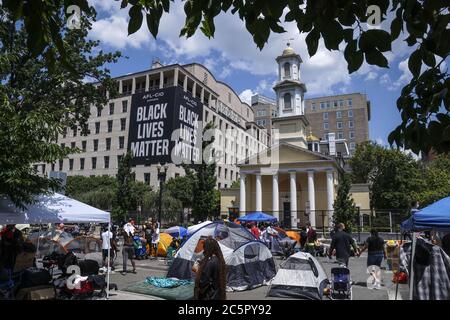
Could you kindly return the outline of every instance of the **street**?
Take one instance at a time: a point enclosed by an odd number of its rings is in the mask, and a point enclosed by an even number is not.
[[[149,296],[129,294],[121,291],[125,288],[137,282],[144,281],[148,276],[165,277],[168,269],[168,266],[163,258],[143,260],[136,260],[137,274],[129,273],[125,275],[121,275],[122,265],[122,258],[120,254],[115,262],[116,271],[112,272],[110,276],[110,282],[118,285],[119,293],[111,291],[111,299],[116,300],[124,300],[145,299],[152,300],[157,298]],[[366,288],[366,282],[368,275],[366,272],[366,263],[367,255],[365,252],[361,257],[357,258],[352,257],[349,264],[353,285],[353,300],[395,300],[395,285],[392,281],[392,271],[386,271],[383,267],[385,263],[382,264],[382,288],[377,290]],[[248,290],[240,292],[227,292],[227,300],[276,300],[281,298],[265,297],[270,286],[263,286],[252,290]],[[318,258],[329,278],[331,268],[338,266],[334,260],[330,260],[325,257],[318,257]],[[405,284],[400,284],[397,296],[397,300],[408,300],[408,286]],[[282,261],[280,257],[274,257],[277,267]],[[128,270],[132,269],[129,262]],[[324,300],[329,299],[324,296]]]

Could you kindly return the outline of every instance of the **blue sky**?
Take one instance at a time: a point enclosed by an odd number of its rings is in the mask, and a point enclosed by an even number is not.
[[[364,64],[358,72],[348,76],[346,61],[343,56],[343,50],[330,52],[320,43],[318,53],[313,57],[309,57],[304,39],[306,35],[299,35],[295,24],[285,24],[285,29],[289,32],[282,34],[273,34],[262,51],[256,48],[243,23],[236,17],[230,14],[221,14],[216,21],[216,38],[209,40],[199,31],[189,39],[177,37],[184,22],[183,4],[177,1],[171,5],[171,13],[163,16],[160,25],[158,39],[154,39],[146,28],[145,20],[142,29],[131,36],[127,36],[128,8],[120,10],[120,2],[108,0],[90,0],[98,12],[97,21],[94,22],[90,37],[101,41],[101,49],[108,51],[120,50],[129,59],[123,58],[116,64],[109,66],[112,75],[116,76],[148,69],[153,58],[158,57],[163,64],[197,62],[206,65],[218,79],[229,84],[244,101],[249,101],[252,94],[259,93],[271,97],[275,96],[272,87],[277,75],[276,56],[280,54],[285,47],[288,38],[294,38],[290,45],[301,55],[303,62],[300,71],[307,88],[306,98],[335,94],[359,92],[366,93],[371,104],[370,139],[386,145],[388,135],[401,121],[396,102],[402,87],[409,82],[411,75],[407,67],[408,58],[413,49],[408,47],[402,36],[394,43],[391,52],[386,53],[391,68],[386,69]],[[387,30],[391,20],[388,16],[388,21],[380,27]]]

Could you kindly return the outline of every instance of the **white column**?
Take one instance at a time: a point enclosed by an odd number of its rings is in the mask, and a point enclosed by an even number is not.
[[[334,192],[334,190],[333,171],[329,170],[328,172],[327,170],[327,209],[329,221],[329,225],[330,229],[332,227],[333,213]]]
[[[192,95],[195,99],[196,95],[197,85],[195,81],[194,80],[192,92]]]
[[[178,85],[178,68],[175,68],[174,71],[174,84],[173,84],[176,88]]]
[[[256,196],[255,211],[262,211],[262,191],[261,180],[261,176],[258,172],[258,174],[256,174]]]
[[[134,76],[132,79],[132,91],[131,89],[132,94],[136,93],[136,79]]]
[[[183,89],[186,93],[187,92],[187,88],[188,78],[186,74],[183,81]]]
[[[240,216],[244,216],[245,215],[246,207],[246,199],[245,180],[245,174],[240,173],[240,210],[239,214]]]
[[[149,91],[150,82],[150,78],[149,74],[146,75],[146,79],[145,90],[146,92]]]
[[[119,94],[122,94],[123,92],[122,84],[122,80],[119,80]]]
[[[278,177],[278,173],[275,173],[272,177],[272,204],[273,216],[279,220],[279,190]]]
[[[164,74],[161,70],[160,72],[160,76],[159,89],[162,89],[164,86]]]
[[[291,217],[291,226],[292,228],[296,227],[297,209],[297,199],[296,178],[296,172],[290,172],[290,197]]]
[[[308,197],[310,212],[309,216],[309,220],[311,224],[311,226],[315,228],[316,226],[315,202],[315,196],[314,175],[314,171],[308,171]]]

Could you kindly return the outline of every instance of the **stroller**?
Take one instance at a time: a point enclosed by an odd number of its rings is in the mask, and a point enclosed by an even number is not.
[[[142,242],[139,236],[138,237],[137,235],[133,237],[133,242],[134,246],[135,254],[137,260],[148,259],[147,247],[146,249],[146,247],[142,245]]]
[[[331,269],[331,281],[330,296],[332,300],[345,299],[352,300],[352,290],[350,272],[348,268],[342,266],[340,267],[336,267]]]

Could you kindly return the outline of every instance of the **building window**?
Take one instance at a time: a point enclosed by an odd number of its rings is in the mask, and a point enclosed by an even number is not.
[[[95,125],[95,133],[98,134],[100,133],[100,122],[96,122]]]
[[[231,103],[231,99],[232,97],[230,91],[228,94],[228,102]]]
[[[328,130],[329,128],[329,123],[325,122],[324,124],[323,122],[323,126],[324,130]]]
[[[73,128],[73,137],[76,137],[77,135],[77,128],[75,128],[77,127]]]
[[[117,161],[118,167],[123,158],[123,155],[118,155],[117,157]]]
[[[328,120],[328,112],[324,112],[323,115],[323,120]]]
[[[66,138],[67,132],[67,128],[64,128],[63,133],[63,138]]]
[[[330,133],[326,132],[325,131],[323,138],[323,140],[328,140],[328,134]]]
[[[325,103],[324,102],[320,102],[320,109],[325,109]]]
[[[342,129],[343,127],[343,126],[342,122],[337,122],[337,129]]]
[[[355,132],[354,131],[350,131],[349,134],[349,138],[353,140],[354,138],[355,140]]]
[[[353,110],[348,110],[348,117],[351,118],[353,117]]]
[[[216,122],[216,117],[217,116],[213,115],[213,121],[212,121],[214,125]]]
[[[122,100],[122,112],[125,113],[127,112],[128,102],[128,100],[124,100],[123,102]]]
[[[284,109],[292,109],[291,100],[291,95],[290,93],[286,93],[285,95],[284,93]]]
[[[218,183],[218,187],[220,190],[221,187],[221,183]]]
[[[350,142],[350,150],[355,150],[356,148],[356,143],[354,142]]]
[[[286,77],[290,77],[290,69],[291,67],[289,62],[286,62],[284,65],[284,76]]]
[[[340,107],[344,107],[344,100],[339,100],[339,105]]]
[[[108,120],[108,124],[107,122],[108,126],[108,132],[112,132],[113,124],[113,120]]]
[[[352,105],[352,98],[349,98],[347,102],[348,102],[348,106],[351,107]]]
[[[73,170],[73,167],[74,159],[69,159],[69,170]]]
[[[120,137],[119,138],[119,149],[123,149],[124,147],[124,138],[126,137],[122,136]]]
[[[205,110],[204,116],[204,120],[207,121],[208,117],[209,114],[207,110]]]
[[[110,103],[109,106],[109,115],[113,115],[114,113],[114,103]]]
[[[339,101],[335,100],[333,102],[333,107],[336,108],[338,107],[338,102]]]
[[[341,111],[337,111],[336,114],[336,118],[338,119],[342,118],[342,112]]]
[[[258,110],[257,112],[257,116],[266,116],[266,110]]]
[[[52,163],[51,166],[51,171],[55,171],[55,163]]]
[[[326,101],[326,105],[327,109],[330,109],[331,106],[330,101]]]
[[[227,179],[228,169],[225,168],[224,171],[224,178]]]
[[[71,142],[71,148],[74,149],[76,148],[76,142]]]
[[[311,110],[314,111],[316,110],[316,106],[315,103],[312,103],[311,106]]]
[[[94,139],[93,142],[94,151],[98,151],[98,139]]]
[[[106,150],[110,150],[111,148],[111,138],[106,138]]]
[[[339,139],[344,139],[344,136],[343,132],[338,132],[337,137]]]
[[[84,158],[80,158],[80,170],[84,170],[85,160]]]
[[[59,171],[62,171],[63,169],[63,160],[59,160]]]
[[[104,156],[104,168],[107,169],[109,168],[109,158],[110,160],[109,156]]]
[[[65,148],[65,143],[61,143],[61,148]]]
[[[221,175],[221,169],[223,168],[219,167],[218,168],[218,176],[220,179]]]
[[[125,131],[126,129],[126,118],[122,118],[120,119],[121,125],[120,123],[121,127],[121,131]]]
[[[97,107],[97,117],[101,117],[102,112],[102,108],[101,107]]]
[[[92,169],[96,169],[97,165],[97,159],[98,158],[95,157],[91,158],[92,164]]]
[[[85,152],[86,152],[86,149],[87,141],[83,140],[85,141],[82,141],[82,151]]]
[[[349,126],[349,128],[354,128],[354,124],[353,120],[350,120],[348,124]]]
[[[150,185],[150,173],[144,173],[144,180],[145,184]]]

